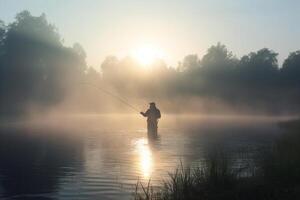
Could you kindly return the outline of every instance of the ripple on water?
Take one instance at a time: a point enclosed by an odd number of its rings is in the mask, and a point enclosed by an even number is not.
[[[67,138],[64,137],[60,138],[63,133],[59,133],[56,140],[51,139],[51,141],[41,139],[42,143],[34,137],[30,138],[27,146],[35,146],[34,151],[30,152],[29,161],[37,164],[32,165],[30,164],[22,169],[36,178],[39,174],[43,174],[52,190],[48,192],[43,191],[43,186],[40,191],[29,192],[19,191],[11,185],[0,185],[0,193],[7,197],[19,199],[23,197],[34,197],[38,199],[39,197],[70,200],[83,199],[130,199],[131,195],[134,190],[134,186],[138,179],[144,182],[151,178],[151,182],[156,186],[160,184],[163,178],[167,178],[168,172],[172,171],[180,165],[180,161],[187,165],[202,162],[209,146],[222,146],[231,151],[235,151],[241,148],[247,148],[254,152],[268,142],[266,135],[272,137],[272,133],[277,130],[272,123],[257,126],[256,121],[242,124],[238,126],[234,121],[228,120],[219,124],[219,121],[207,123],[196,121],[194,125],[186,128],[176,128],[163,124],[158,138],[149,139],[146,134],[145,129],[139,127],[127,130],[123,128],[109,131],[107,126],[105,131],[98,127],[91,127],[91,131],[86,127],[80,134]],[[13,174],[18,172],[8,168],[8,173],[3,173],[3,162],[0,166],[0,180],[3,181],[5,177],[9,179],[14,180]],[[243,159],[237,159],[235,164],[242,165],[244,161]],[[11,166],[14,160],[7,158],[8,166]],[[17,191],[17,194],[7,193],[8,189]],[[14,159],[18,159],[19,154],[14,155]],[[29,180],[23,184],[31,184]],[[17,141],[15,147],[21,143]],[[74,138],[78,139],[74,143]],[[18,152],[21,156],[23,152]],[[44,173],[44,169],[49,170]],[[52,174],[47,176],[47,172]]]

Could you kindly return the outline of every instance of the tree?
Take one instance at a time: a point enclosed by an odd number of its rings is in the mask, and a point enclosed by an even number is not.
[[[85,58],[81,48],[76,45],[72,48],[63,47],[62,41],[55,27],[47,21],[45,14],[37,17],[33,16],[26,10],[16,15],[16,19],[13,23],[9,24],[5,32],[0,32],[5,35],[2,38],[2,46],[3,52],[0,78],[1,82],[0,95],[0,109],[2,114],[12,114],[16,115],[25,113],[28,107],[32,105],[47,107],[46,105],[51,105],[61,100],[68,88],[79,76],[84,74],[85,67]]]
[[[272,87],[277,85],[278,80],[278,71],[279,73],[278,63],[277,59],[278,53],[275,52],[267,48],[262,48],[264,49],[259,50],[256,52],[252,52],[247,55],[242,57],[240,63],[240,72],[239,76],[246,82],[247,82],[253,86],[254,85],[261,87],[267,87],[271,86]]]
[[[230,66],[236,62],[236,60],[232,53],[233,52],[228,51],[225,45],[219,43],[218,42],[216,46],[211,46],[203,57],[201,61],[201,66],[204,67],[226,67]]]
[[[183,72],[195,69],[200,67],[200,61],[197,54],[191,54],[186,56],[185,56],[182,63],[179,64],[178,69],[181,72]]]
[[[300,87],[300,52],[299,50],[289,54],[288,58],[284,61],[283,66],[281,70],[283,77],[285,82],[293,85],[293,87],[298,86],[296,87]]]
[[[266,72],[270,71],[269,72],[278,70],[278,63],[277,59],[278,53],[273,52],[275,51],[269,50],[268,48],[264,48],[260,50],[259,50],[256,52],[252,52],[246,56],[243,56],[241,59],[241,63],[244,67],[248,67],[257,70],[261,70]]]
[[[3,43],[5,38],[6,27],[3,21],[0,20],[0,66],[1,64],[1,60],[4,53]]]

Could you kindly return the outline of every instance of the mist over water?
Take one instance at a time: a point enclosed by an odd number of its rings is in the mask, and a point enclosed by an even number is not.
[[[211,46],[201,58],[196,54],[187,55],[175,66],[170,66],[161,58],[157,58],[145,66],[130,56],[119,58],[112,55],[107,57],[97,66],[88,66],[86,62],[86,54],[83,47],[77,43],[70,47],[65,45],[56,27],[48,21],[46,15],[34,16],[26,10],[17,14],[14,21],[8,24],[0,20],[0,117],[5,119],[25,117],[32,113],[42,113],[57,110],[63,113],[127,113],[132,112],[132,107],[145,109],[145,105],[153,101],[157,102],[159,107],[166,113],[203,113],[265,114],[281,115],[298,114],[299,110],[299,94],[300,82],[299,75],[300,51],[295,51],[290,53],[281,66],[277,62],[278,53],[271,49],[263,48],[238,58],[224,45],[220,43]],[[131,108],[127,107],[124,103],[131,104]]]
[[[277,59],[278,53],[268,48],[263,48],[238,58],[224,45],[220,43],[211,46],[201,58],[194,54],[187,55],[175,66],[170,66],[161,58],[157,58],[146,65],[129,56],[119,58],[110,55],[97,67],[87,66],[85,49],[77,43],[70,47],[66,45],[54,25],[48,22],[46,15],[34,16],[28,11],[22,11],[16,15],[15,20],[8,24],[0,20],[0,199],[131,199],[137,179],[146,184],[149,178],[155,187],[160,185],[162,180],[168,177],[168,173],[180,165],[185,166],[201,166],[213,151],[222,151],[232,162],[230,167],[242,169],[246,166],[255,169],[255,159],[271,149],[273,142],[280,136],[282,131],[278,126],[278,122],[290,119],[299,114],[300,96],[300,51],[291,52],[280,67]],[[138,113],[146,111],[150,102],[155,102],[161,113],[157,137],[147,134],[147,120]],[[247,177],[248,171],[241,171],[239,175]]]
[[[134,189],[134,185],[138,179],[145,182],[151,178],[153,185],[159,185],[162,178],[166,178],[170,169],[174,169],[182,163],[187,166],[201,164],[211,150],[221,148],[227,152],[250,152],[252,156],[248,156],[243,160],[235,160],[235,165],[243,165],[247,163],[263,149],[268,148],[280,133],[276,123],[284,118],[262,117],[241,117],[174,115],[164,115],[159,126],[159,136],[155,138],[148,138],[144,119],[136,115],[114,114],[116,115],[88,115],[56,116],[35,119],[25,122],[17,122],[1,127],[0,139],[1,143],[0,148],[1,159],[0,169],[1,197],[5,199],[41,198],[56,199],[83,199],[90,198],[119,199],[130,199]]]

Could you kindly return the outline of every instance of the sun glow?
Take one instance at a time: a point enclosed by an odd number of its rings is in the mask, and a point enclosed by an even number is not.
[[[160,49],[153,46],[145,46],[135,49],[132,53],[133,57],[143,66],[150,66],[154,61],[158,59],[162,59],[163,57],[163,53]]]

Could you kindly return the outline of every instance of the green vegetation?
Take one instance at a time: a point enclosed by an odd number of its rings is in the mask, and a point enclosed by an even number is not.
[[[300,150],[300,120],[282,123],[281,126],[285,129],[285,133],[276,141],[271,151],[264,154],[262,159],[257,159],[256,166],[256,170],[248,170],[253,172],[244,177],[241,172],[243,169],[234,169],[231,165],[230,159],[220,152],[216,152],[206,160],[204,165],[192,168],[188,167],[186,168],[182,165],[172,173],[169,174],[169,179],[162,184],[161,187],[155,188],[149,182],[146,186],[139,182],[137,183],[134,198],[137,200],[175,200],[198,199],[211,199],[215,200],[220,199],[247,199],[299,199],[300,195],[300,158],[299,154]]]
[[[288,185],[293,186],[298,184],[300,187],[300,154],[299,156],[300,148],[300,120],[294,120],[290,121],[279,124],[285,131],[285,133],[276,143],[273,147],[272,152],[267,157],[265,161],[263,166],[265,178],[270,182],[274,184],[283,185]]]
[[[146,70],[134,59],[130,57],[120,58],[109,56],[98,66],[99,72],[86,64],[86,54],[83,47],[76,43],[72,46],[66,46],[63,39],[53,24],[49,23],[45,14],[34,16],[29,11],[22,11],[16,15],[15,20],[7,24],[0,20],[0,117],[16,116],[25,115],[33,111],[44,111],[56,105],[63,103],[67,105],[66,110],[76,112],[115,112],[120,110],[116,105],[116,109],[107,110],[113,102],[103,94],[95,95],[95,89],[81,83],[91,83],[98,87],[104,88],[128,99],[144,100],[157,99],[166,112],[214,112],[275,113],[299,113],[300,98],[299,94],[300,82],[300,51],[294,51],[284,60],[281,67],[277,60],[278,54],[271,49],[265,48],[244,55],[239,58],[224,45],[219,43],[210,47],[202,57],[195,54],[185,56],[177,66],[170,66],[162,60],[157,60]]]

